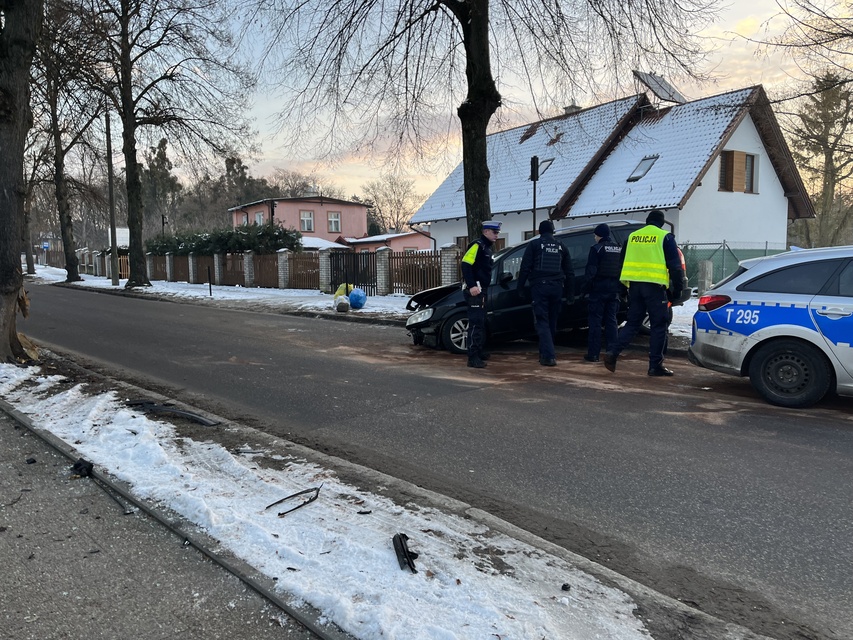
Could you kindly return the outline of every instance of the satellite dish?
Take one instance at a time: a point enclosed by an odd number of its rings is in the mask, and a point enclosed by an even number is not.
[[[687,102],[686,98],[679,92],[666,80],[662,77],[656,74],[633,70],[632,74],[661,100],[679,104],[683,104]]]

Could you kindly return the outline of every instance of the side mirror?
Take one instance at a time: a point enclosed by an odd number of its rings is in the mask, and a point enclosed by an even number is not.
[[[509,272],[502,272],[502,273],[499,279],[499,285],[506,286],[509,282],[513,280],[513,274]]]

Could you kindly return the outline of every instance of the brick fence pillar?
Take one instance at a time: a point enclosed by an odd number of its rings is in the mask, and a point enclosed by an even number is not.
[[[459,257],[460,251],[457,245],[451,243],[442,246],[440,250],[441,272],[441,283],[443,286],[452,284],[459,281]]]
[[[381,247],[376,250],[377,278],[377,295],[384,296],[391,294],[393,291],[393,284],[390,271],[390,258],[391,248],[387,247]]]
[[[254,253],[251,249],[243,252],[243,261],[244,283],[244,287],[254,287]]]
[[[190,284],[195,284],[199,283],[198,268],[197,258],[194,252],[188,253],[188,280]]]
[[[278,261],[277,265],[278,279],[278,289],[286,289],[290,288],[290,257],[291,251],[285,247],[277,251],[277,257]]]
[[[221,254],[215,252],[214,257],[214,285],[221,285],[222,281],[222,258]]]
[[[322,292],[330,294],[333,293],[331,289],[331,268],[330,261],[331,249],[321,249],[319,252],[319,285]]]
[[[170,282],[174,282],[176,280],[175,273],[174,265],[174,261],[175,255],[171,252],[166,252],[166,281]]]

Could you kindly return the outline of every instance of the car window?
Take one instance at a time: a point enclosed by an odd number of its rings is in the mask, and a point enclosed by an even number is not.
[[[583,272],[585,268],[589,254],[589,250],[595,243],[593,232],[591,231],[583,233],[579,233],[560,237],[561,241],[570,254],[572,267],[575,272]]]
[[[507,251],[502,263],[498,269],[493,269],[493,283],[497,282],[503,273],[512,273],[512,280],[517,280],[520,269],[521,263],[526,245],[524,245]]]
[[[813,261],[776,270],[758,277],[738,287],[738,290],[744,291],[817,295],[823,288],[842,262],[841,258],[836,260]]]
[[[837,279],[832,283],[828,292],[828,295],[834,295],[848,297],[853,297],[853,261],[850,261],[840,272]]]

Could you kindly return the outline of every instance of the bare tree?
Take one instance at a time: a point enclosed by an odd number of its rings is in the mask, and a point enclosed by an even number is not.
[[[334,198],[344,199],[344,191],[330,181],[316,174],[305,174],[300,172],[276,167],[269,179],[271,186],[278,188],[280,197],[295,198],[310,195],[317,195]]]
[[[94,63],[99,43],[93,34],[84,28],[85,21],[79,6],[65,0],[47,0],[45,4],[45,20],[34,64],[34,99],[42,103],[44,116],[40,123],[52,140],[52,181],[54,185],[60,232],[64,251],[67,282],[79,281],[78,262],[74,240],[68,177],[66,173],[66,162],[68,155],[78,145],[86,143],[87,132],[101,112],[98,98],[93,95],[86,79]]]
[[[137,146],[139,136],[149,134],[152,142],[165,135],[186,161],[204,157],[212,150],[217,154],[226,155],[251,140],[244,113],[253,78],[236,59],[229,27],[235,22],[229,11],[229,3],[218,0],[80,0],[95,19],[91,29],[101,37],[105,51],[104,67],[109,70],[101,78],[101,89],[121,120],[128,213],[130,272],[126,287],[149,286],[143,244],[143,204]]]
[[[26,358],[25,353],[17,334],[16,316],[19,298],[22,294],[21,241],[25,191],[23,183],[24,149],[27,132],[32,124],[29,88],[30,69],[40,31],[42,18],[42,0],[0,0],[0,150],[0,264],[0,361],[9,362]]]
[[[374,217],[387,232],[402,232],[426,197],[416,192],[414,180],[398,175],[388,173],[383,175],[380,179],[369,182],[362,188],[365,195],[372,203]]]
[[[803,67],[833,69],[839,77],[849,76],[853,68],[853,25],[850,18],[850,4],[848,0],[776,0],[781,12],[780,17],[787,21],[783,34],[760,44],[784,50]]]
[[[404,149],[427,149],[434,134],[447,133],[449,105],[456,104],[461,127],[465,192],[469,237],[478,237],[482,221],[490,219],[489,174],[486,157],[486,135],[490,119],[504,102],[492,69],[495,64],[502,87],[511,92],[514,86],[533,96],[537,108],[566,104],[573,96],[601,86],[600,79],[634,68],[647,68],[666,73],[673,70],[693,76],[694,63],[705,55],[698,39],[693,36],[716,12],[711,0],[663,0],[639,3],[620,0],[571,0],[564,2],[531,2],[527,0],[299,0],[258,0],[250,25],[264,24],[264,29],[252,28],[252,36],[268,37],[270,79],[285,102],[280,123],[298,129],[290,134],[293,140],[317,143],[311,132],[327,131],[323,146],[333,154],[356,143],[359,151],[377,149],[402,162]]]

